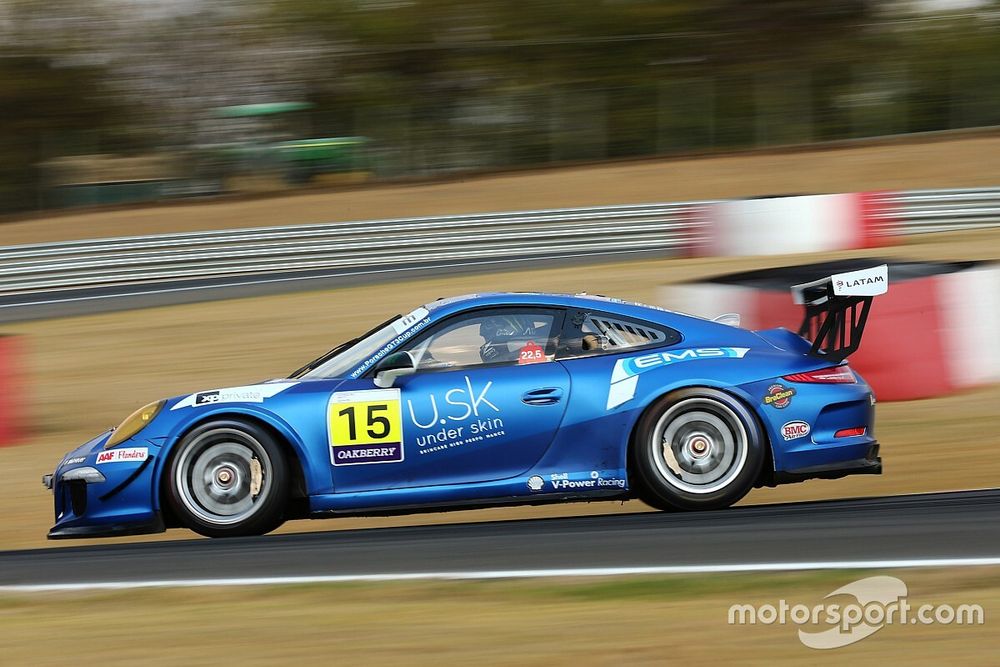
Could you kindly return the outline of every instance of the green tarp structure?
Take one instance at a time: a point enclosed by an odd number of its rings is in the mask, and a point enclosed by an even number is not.
[[[229,106],[216,108],[214,111],[217,116],[231,118],[250,117],[270,115],[306,110],[312,108],[312,104],[304,102],[276,102],[274,103],[261,103]]]

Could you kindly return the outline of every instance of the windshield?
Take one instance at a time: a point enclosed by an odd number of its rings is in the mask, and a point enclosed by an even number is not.
[[[304,379],[347,377],[360,377],[373,365],[403,342],[407,340],[429,322],[427,308],[421,307],[405,316],[397,315],[358,337],[339,346],[292,374],[291,378]],[[355,369],[359,370],[352,374]]]

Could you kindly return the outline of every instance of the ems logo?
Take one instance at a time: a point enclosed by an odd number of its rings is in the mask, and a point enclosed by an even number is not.
[[[803,421],[792,421],[784,424],[781,428],[782,435],[785,441],[789,441],[803,437],[808,436],[811,430],[809,424]]]
[[[764,404],[780,409],[786,408],[791,402],[791,397],[796,394],[795,390],[776,383],[769,386],[766,394],[763,400]]]

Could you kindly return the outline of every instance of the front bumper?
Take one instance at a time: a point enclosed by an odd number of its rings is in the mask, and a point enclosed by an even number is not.
[[[158,508],[158,498],[154,491],[154,468],[161,448],[152,441],[135,442],[128,446],[105,451],[103,447],[109,433],[105,433],[70,453],[51,474],[44,475],[42,481],[53,493],[55,523],[48,533],[50,539],[97,537],[161,532],[166,529]]]
[[[151,519],[127,523],[121,523],[86,525],[57,525],[52,527],[47,534],[47,539],[63,539],[109,537],[146,534],[161,533],[167,529],[160,513],[156,512]]]

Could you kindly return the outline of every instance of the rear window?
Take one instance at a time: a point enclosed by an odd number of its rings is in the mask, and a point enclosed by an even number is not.
[[[623,350],[655,344],[664,344],[668,337],[666,333],[651,326],[605,316],[590,314],[586,318],[581,326],[581,333],[600,336],[604,338],[604,348],[610,351]]]
[[[579,321],[579,328],[568,332],[561,346],[560,358],[568,358],[601,354],[609,354],[650,347],[670,346],[681,339],[680,334],[674,330],[664,326],[600,313],[587,313]]]

